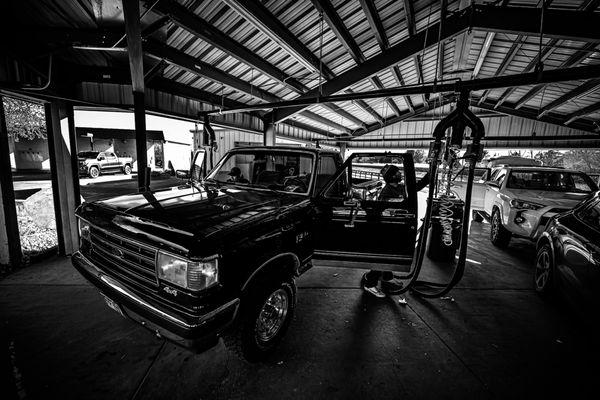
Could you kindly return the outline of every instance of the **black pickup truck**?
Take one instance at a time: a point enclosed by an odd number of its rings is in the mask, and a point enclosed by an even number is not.
[[[287,330],[295,310],[296,294],[295,279],[314,265],[408,271],[412,262],[417,226],[417,201],[413,160],[410,154],[398,154],[385,160],[402,168],[405,192],[400,198],[379,201],[373,192],[384,185],[378,170],[360,174],[359,165],[369,154],[354,154],[344,162],[337,152],[320,149],[276,146],[239,148],[230,151],[206,177],[201,177],[200,161],[192,161],[189,182],[166,190],[128,195],[93,203],[84,203],[76,211],[80,226],[80,250],[72,258],[75,268],[100,291],[110,307],[161,336],[199,352],[212,347],[222,335],[228,347],[249,360],[261,359],[272,350]]]

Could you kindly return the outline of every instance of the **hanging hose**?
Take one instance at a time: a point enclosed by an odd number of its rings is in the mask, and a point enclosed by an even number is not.
[[[410,273],[400,277],[409,280],[402,290],[403,293],[410,289],[424,298],[440,297],[449,292],[461,279],[464,273],[466,258],[468,235],[467,227],[469,222],[472,189],[476,162],[482,151],[480,142],[485,133],[484,127],[480,119],[473,114],[468,108],[468,93],[461,92],[457,104],[457,108],[450,114],[439,122],[433,133],[434,139],[430,151],[430,185],[425,216],[414,255]],[[433,215],[434,194],[437,188],[437,174],[443,139],[448,128],[453,127],[452,137],[447,145],[456,148],[461,146],[466,125],[471,129],[472,143],[467,150],[465,158],[469,164],[469,168],[463,214],[460,222],[461,232],[459,239],[459,254],[451,280],[446,284],[419,280],[427,243],[428,234]]]

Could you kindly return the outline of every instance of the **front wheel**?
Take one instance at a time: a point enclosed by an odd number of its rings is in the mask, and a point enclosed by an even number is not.
[[[473,216],[472,220],[479,223],[483,221],[483,217],[482,216],[478,211],[474,210],[472,210],[472,216]]]
[[[123,169],[123,173],[126,175],[130,175],[132,170],[131,171],[131,166],[129,165],[125,165]]]
[[[92,166],[89,170],[89,176],[93,179],[97,178],[100,175],[98,167]]]
[[[536,292],[543,296],[550,296],[554,291],[554,269],[552,249],[549,244],[546,243],[538,249],[536,256],[536,260],[534,274],[534,285]]]
[[[509,243],[511,238],[511,234],[503,225],[501,219],[500,212],[497,208],[493,212],[490,231],[490,240],[494,246],[503,248],[507,247]]]
[[[263,360],[275,349],[285,334],[294,315],[296,296],[296,287],[294,281],[291,279],[284,282],[258,283],[242,301],[240,312],[240,320],[223,338],[228,349],[240,357],[250,362],[255,362]]]

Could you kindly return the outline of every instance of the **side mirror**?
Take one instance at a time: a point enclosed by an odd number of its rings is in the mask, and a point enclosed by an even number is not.
[[[176,170],[176,176],[181,179],[189,179],[190,177],[190,172],[187,170]]]

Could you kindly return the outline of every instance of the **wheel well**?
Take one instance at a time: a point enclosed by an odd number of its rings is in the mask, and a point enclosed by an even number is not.
[[[548,244],[552,249],[552,244],[551,244],[549,239],[545,236],[541,236],[536,245],[536,250],[539,250],[544,244]]]
[[[300,265],[298,257],[293,253],[282,253],[272,257],[261,264],[257,268],[242,285],[241,291],[245,293],[252,284],[252,283],[275,276],[285,279],[289,278],[295,275]]]

